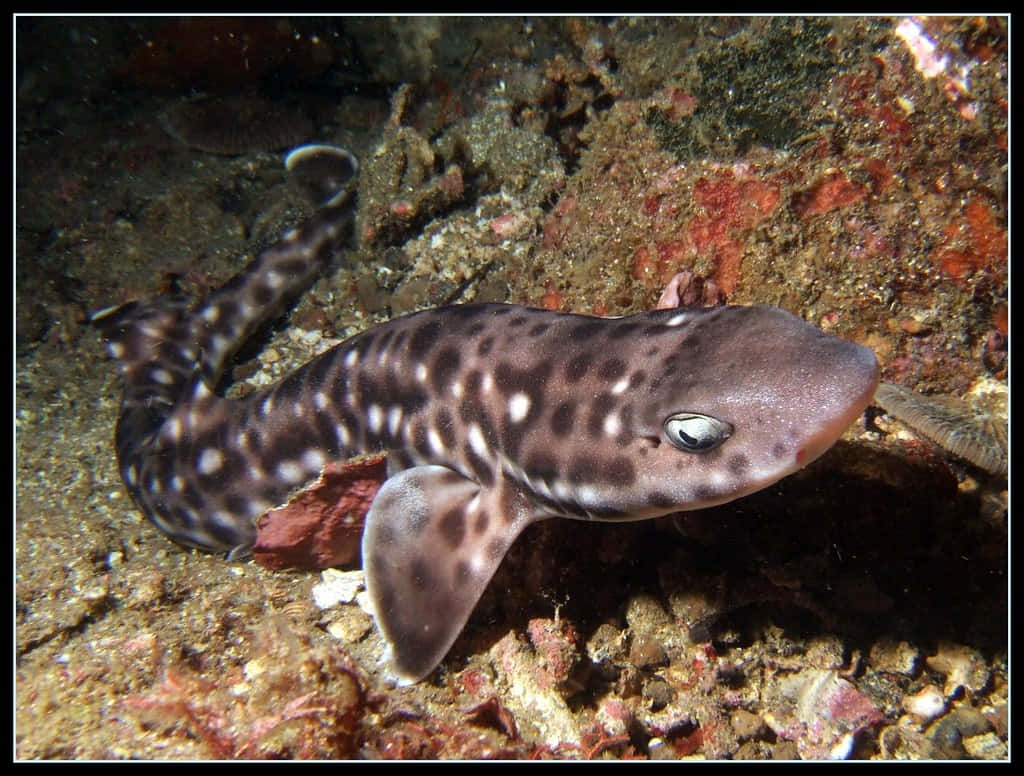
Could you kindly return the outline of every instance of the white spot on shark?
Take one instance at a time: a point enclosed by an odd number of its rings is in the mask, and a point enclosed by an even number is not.
[[[469,557],[469,567],[474,574],[479,574],[485,567],[485,560],[482,555],[482,553],[475,553]]]
[[[319,472],[323,469],[326,459],[322,451],[315,448],[311,448],[302,455],[302,462],[308,471]]]
[[[225,528],[232,529],[234,525],[235,517],[231,514],[222,510],[218,510],[210,514],[211,521]]]
[[[510,420],[514,423],[518,423],[524,420],[527,416],[529,412],[531,404],[530,396],[522,392],[518,392],[510,398],[508,409]]]
[[[230,340],[226,337],[218,333],[211,338],[210,345],[210,350],[215,353],[223,353],[230,345]]]
[[[389,434],[393,437],[396,435],[402,420],[403,414],[402,406],[395,405],[389,409],[387,419],[387,426]]]
[[[378,434],[383,426],[384,420],[384,414],[382,408],[376,404],[372,404],[367,409],[367,422],[370,429],[374,434]]]
[[[301,481],[305,478],[305,471],[303,466],[294,461],[281,461],[276,468],[276,472],[279,478],[290,484],[295,484]]]
[[[602,505],[601,495],[597,488],[587,485],[579,485],[576,490],[576,496],[579,503],[585,507],[594,507]]]
[[[348,447],[351,441],[351,436],[347,427],[338,423],[335,428],[336,436],[341,447]]]
[[[170,372],[162,368],[153,369],[152,377],[155,381],[164,385],[172,385],[174,382],[174,377]]]
[[[432,427],[427,430],[427,436],[432,452],[436,455],[441,455],[445,453],[446,449],[442,441],[438,432],[435,428]]]
[[[487,444],[479,424],[472,424],[469,428],[467,434],[468,441],[473,451],[482,458],[487,459],[490,457],[490,451]]]
[[[202,451],[198,459],[197,466],[200,473],[206,475],[212,475],[222,467],[224,460],[223,454],[220,450],[213,448],[208,448]]]
[[[182,424],[180,418],[174,417],[164,426],[164,433],[171,441],[176,442],[180,440],[182,436]]]
[[[193,393],[193,400],[197,401],[212,396],[212,393],[203,380],[197,380],[195,386]],[[194,416],[196,412],[192,411],[191,415]]]
[[[616,436],[620,433],[622,426],[620,416],[616,413],[611,413],[605,417],[603,424],[604,433],[608,436],[612,437]]]

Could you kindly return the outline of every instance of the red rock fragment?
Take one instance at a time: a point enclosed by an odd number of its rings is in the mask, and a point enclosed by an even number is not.
[[[565,302],[565,294],[556,289],[550,288],[546,292],[541,299],[541,305],[545,310],[558,311],[563,309]]]
[[[932,253],[932,261],[946,274],[959,281],[964,280],[975,271],[984,268],[1005,268],[1008,252],[1007,233],[997,225],[995,215],[985,203],[977,199],[971,199],[964,207],[964,220],[950,225],[943,231],[948,243]],[[956,246],[948,244],[955,241],[960,244]]]
[[[704,741],[704,732],[699,726],[690,732],[672,736],[669,741],[677,757],[681,758],[688,757],[699,751],[703,745]]]
[[[716,253],[717,263],[714,278],[723,292],[729,294],[734,291],[738,283],[740,275],[740,267],[742,260],[742,247],[736,243],[730,242],[720,247]]]
[[[885,162],[879,159],[867,159],[863,165],[864,169],[871,175],[873,192],[877,195],[883,194],[893,187],[896,178],[895,174]]]
[[[471,721],[497,729],[513,740],[517,740],[519,736],[514,715],[500,703],[496,695],[492,695],[486,700],[471,708],[460,711]]]
[[[667,243],[662,243],[657,246],[658,256],[659,278],[663,280],[666,276],[670,279],[676,268],[679,267],[686,254],[686,247],[681,241],[671,241]]]
[[[515,212],[510,212],[491,220],[489,226],[493,234],[500,239],[504,240],[513,236],[518,228],[523,217],[521,213]]]
[[[527,625],[527,634],[536,652],[539,665],[538,683],[542,688],[555,686],[567,680],[572,670],[580,658],[578,647],[579,638],[574,628],[568,621],[536,618],[529,621]]]
[[[657,194],[653,194],[644,197],[643,202],[643,211],[646,216],[651,217],[657,214],[660,209],[663,195]]]
[[[393,215],[404,218],[412,216],[414,211],[412,203],[407,200],[395,200],[389,204],[390,211]]]
[[[993,324],[998,332],[1004,337],[1008,336],[1008,304],[1004,302],[997,305],[993,313]]]
[[[575,212],[578,202],[576,197],[570,196],[561,198],[552,211],[544,226],[544,233],[541,246],[545,249],[560,247],[573,222]]]
[[[936,262],[943,272],[957,280],[964,280],[976,267],[976,261],[979,257],[975,254],[955,249],[947,249],[938,254]]]
[[[495,693],[491,679],[486,675],[480,671],[475,669],[465,669],[455,677],[456,686],[463,692],[481,699],[485,699],[494,695]]]
[[[697,107],[697,100],[693,96],[681,89],[673,87],[670,91],[670,98],[672,109],[669,115],[674,120],[678,118],[682,118],[693,114]]]
[[[997,225],[995,216],[989,207],[979,200],[974,199],[965,204],[964,211],[971,233],[971,238],[978,250],[992,260],[999,261],[1005,261],[1008,251],[1006,233],[1001,229]]]
[[[694,200],[708,212],[716,214],[733,228],[752,228],[773,212],[779,201],[781,195],[777,185],[756,179],[736,180],[731,175],[717,180],[700,179],[694,187]]]
[[[635,280],[648,282],[653,286],[656,276],[657,263],[652,259],[650,251],[646,246],[640,246],[634,253],[632,271],[632,275]]]
[[[764,720],[780,739],[794,741],[802,759],[845,759],[850,756],[856,735],[860,732],[879,723],[884,717],[870,699],[834,670],[805,669],[795,674],[776,677],[765,690],[766,705],[770,709],[764,716]]]
[[[451,165],[445,172],[438,182],[438,188],[443,194],[452,199],[456,199],[462,196],[464,191],[464,180],[461,168],[456,165]]]
[[[874,113],[877,120],[881,122],[883,128],[889,133],[901,141],[906,142],[912,138],[913,134],[913,127],[911,123],[895,109],[889,105],[884,104],[875,109]]]
[[[288,504],[268,512],[259,519],[257,540],[252,552],[254,560],[264,566],[276,570],[287,568],[318,569],[355,563],[359,556],[364,518],[381,484],[386,478],[386,465],[384,456],[369,456],[340,464],[328,464],[317,481],[291,499]]]
[[[676,87],[666,87],[655,93],[651,105],[664,113],[666,117],[673,121],[677,121],[692,115],[696,111],[698,104],[697,99],[683,89]]]
[[[859,202],[865,197],[866,193],[863,186],[852,182],[842,173],[837,171],[827,176],[810,189],[795,195],[793,203],[796,211],[802,218],[823,214]]]
[[[743,252],[743,243],[752,229],[768,217],[777,208],[781,195],[778,185],[753,178],[739,180],[730,173],[715,179],[701,178],[694,187],[694,200],[705,212],[689,221],[684,231],[685,247],[699,255],[712,255],[715,261],[714,280],[725,295],[731,294],[738,283]],[[672,274],[679,269],[678,265],[660,267],[660,280],[667,283]]]

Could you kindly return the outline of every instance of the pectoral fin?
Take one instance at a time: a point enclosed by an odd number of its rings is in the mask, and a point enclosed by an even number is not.
[[[388,479],[379,491],[367,516],[362,548],[367,587],[377,624],[389,646],[392,668],[402,681],[414,682],[424,677],[440,662],[457,637],[509,547],[524,527],[537,517],[521,493],[513,490],[514,484],[503,480],[490,490],[446,467],[431,465],[409,468]]]

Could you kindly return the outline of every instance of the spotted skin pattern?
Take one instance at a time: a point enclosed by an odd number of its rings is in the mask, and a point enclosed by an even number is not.
[[[878,382],[878,363],[869,349],[827,335],[787,312],[766,306],[660,310],[610,320],[501,304],[471,304],[417,312],[371,328],[324,353],[273,386],[236,401],[212,392],[227,360],[253,331],[313,278],[324,255],[335,249],[351,220],[351,201],[340,198],[257,259],[254,265],[193,309],[177,301],[158,301],[117,311],[103,322],[111,353],[121,362],[126,388],[116,436],[121,474],[137,504],[166,535],[184,545],[241,555],[253,544],[257,517],[318,476],[325,463],[376,450],[388,453],[389,475],[368,513],[361,552],[375,620],[390,650],[391,668],[401,681],[417,681],[431,672],[447,653],[510,545],[528,524],[554,515],[582,520],[634,520],[720,504],[764,488],[820,456],[864,410]]]

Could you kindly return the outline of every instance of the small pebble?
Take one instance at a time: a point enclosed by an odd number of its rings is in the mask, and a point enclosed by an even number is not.
[[[913,318],[901,321],[899,325],[902,330],[912,335],[916,335],[929,332],[930,328],[929,325]]]
[[[613,736],[623,735],[627,733],[632,716],[628,706],[620,700],[609,699],[602,703],[596,714],[596,719],[608,733]]]
[[[646,684],[645,683],[642,694],[651,711],[659,711],[669,704],[673,698],[674,692],[669,684],[661,679],[654,679]]]
[[[355,609],[345,609],[338,618],[327,624],[326,629],[331,636],[343,642],[351,644],[358,641],[369,632],[373,625],[371,618],[362,611]]]
[[[597,628],[586,644],[586,654],[593,663],[598,664],[608,661],[614,661],[620,659],[623,652],[624,640],[622,631],[607,622]]]
[[[932,685],[927,685],[914,695],[907,696],[903,701],[903,708],[908,712],[926,721],[933,719],[945,711],[945,697],[939,689]]]
[[[640,595],[632,598],[628,603],[625,617],[630,628],[634,631],[649,631],[654,627],[671,623],[671,619],[655,598],[650,596]]]
[[[677,759],[671,747],[660,737],[653,737],[648,742],[648,755],[650,760],[675,760]]]
[[[667,665],[669,661],[663,646],[657,639],[645,635],[634,640],[630,653],[630,661],[636,668],[650,668]]]
[[[736,735],[739,740],[743,741],[760,736],[767,732],[767,726],[762,718],[756,714],[743,709],[739,709],[732,714],[731,720],[731,724]]]
[[[905,641],[898,642],[887,640],[878,642],[872,646],[869,655],[871,664],[879,670],[909,676],[914,674],[920,657],[919,650]]]
[[[321,609],[327,609],[339,603],[350,603],[355,600],[357,593],[366,585],[363,570],[345,571],[329,568],[323,571],[321,575],[321,582],[313,587],[312,592],[314,603]]]
[[[981,712],[969,707],[960,707],[935,721],[924,733],[935,749],[936,756],[942,759],[960,759],[964,752],[963,742],[965,739],[983,735],[991,731],[991,727]]]
[[[995,760],[1006,759],[1008,754],[1007,747],[993,731],[984,734],[963,739],[963,746],[966,752],[972,757],[984,760]]]
[[[947,676],[943,692],[947,697],[952,696],[960,686],[974,693],[980,692],[988,682],[989,670],[982,655],[977,651],[966,646],[945,642],[940,644],[936,655],[930,656],[926,659],[926,666]]]

